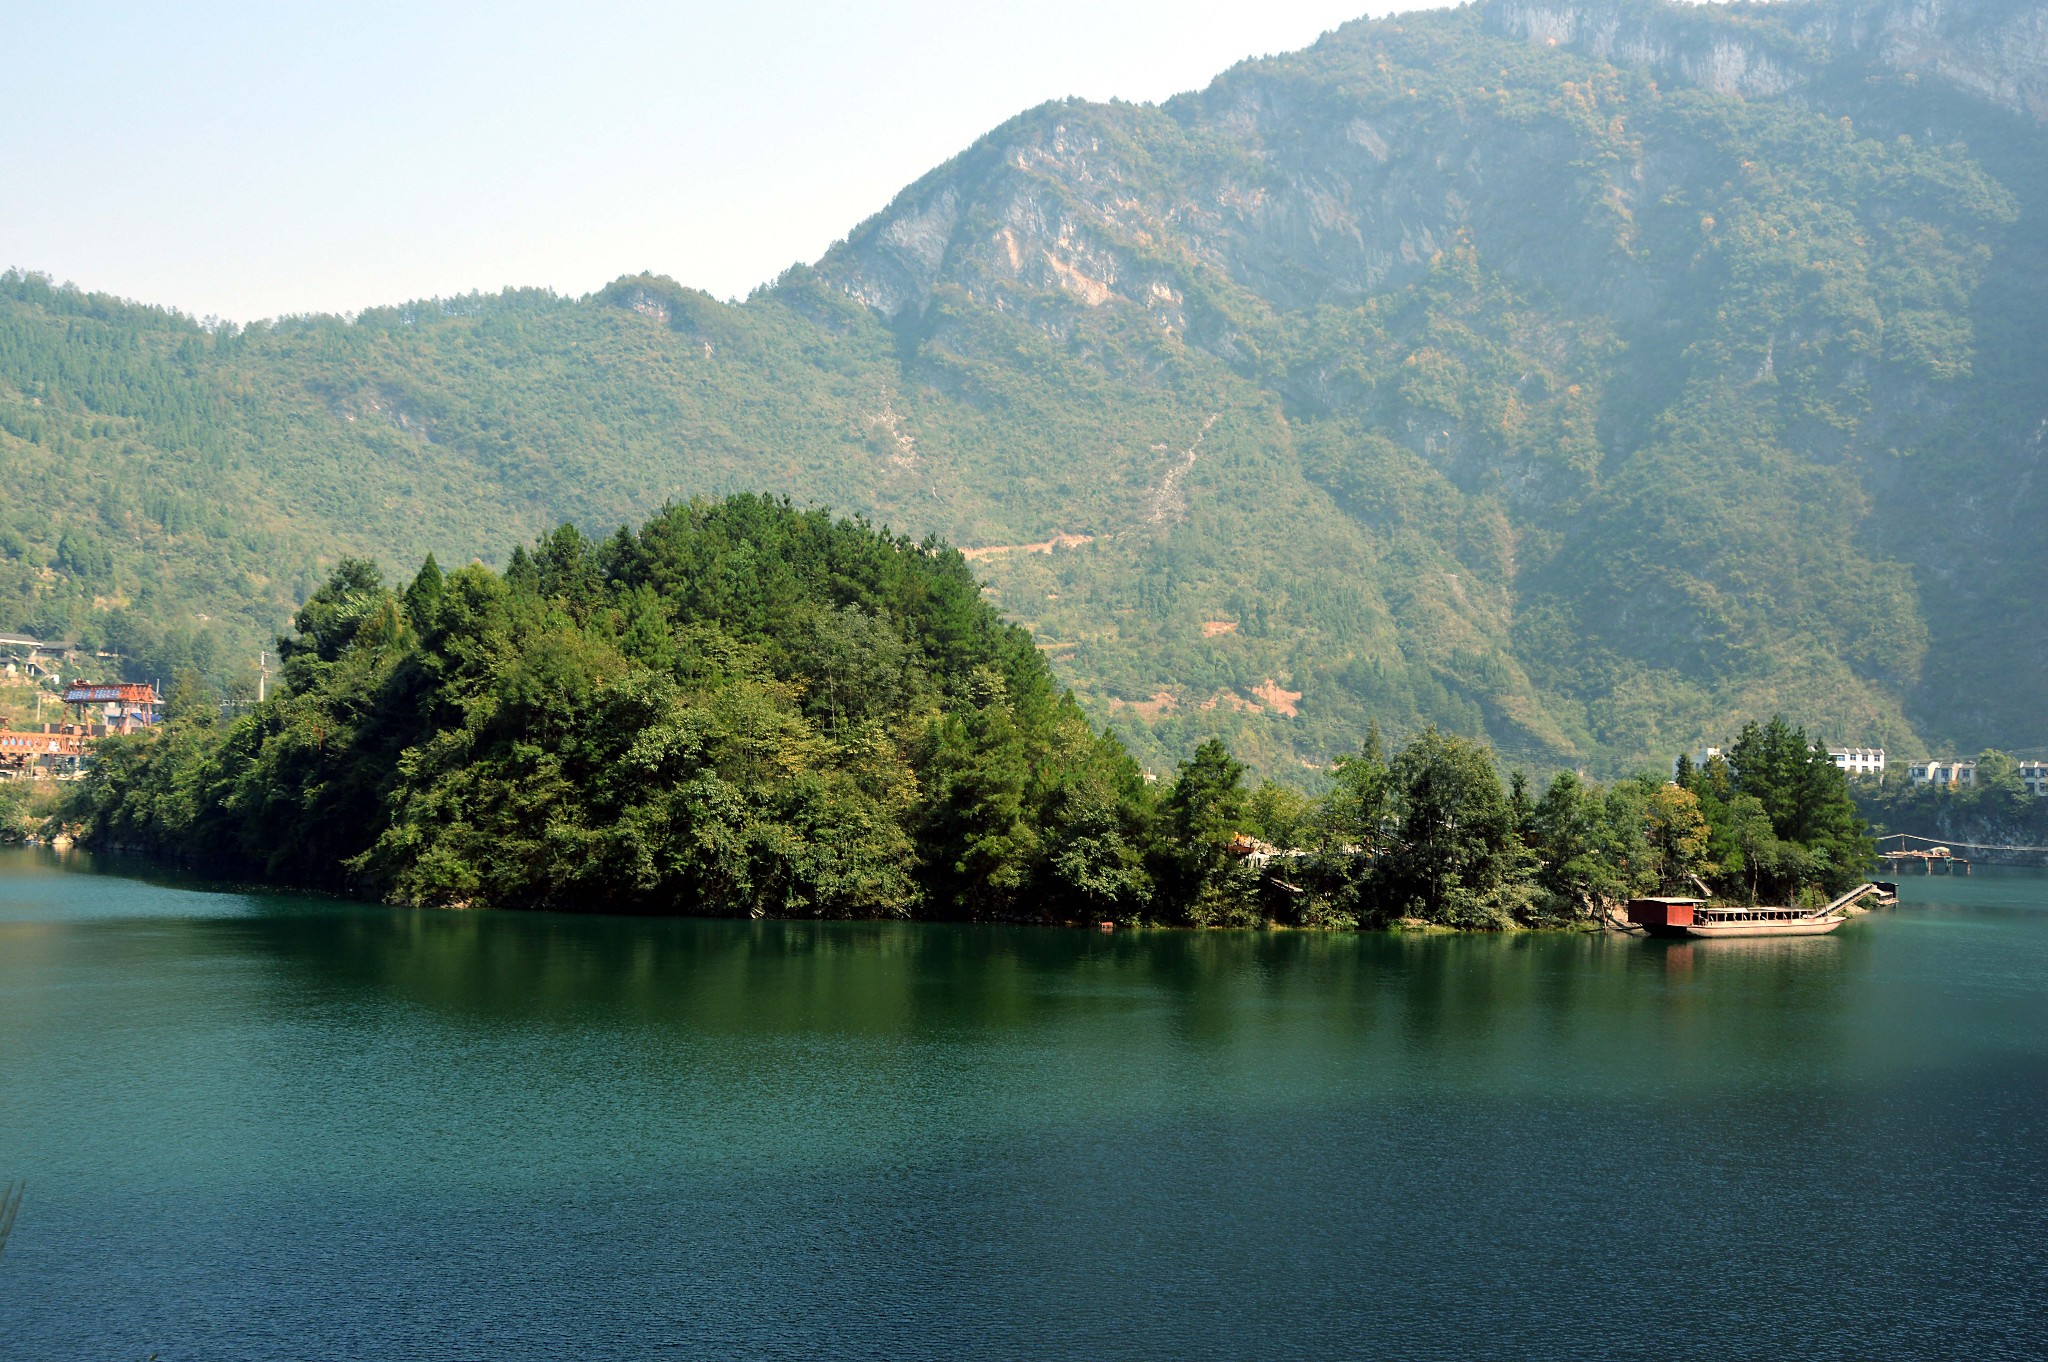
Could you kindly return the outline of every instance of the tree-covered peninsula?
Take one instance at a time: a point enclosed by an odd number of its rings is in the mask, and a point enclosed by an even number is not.
[[[957,550],[749,494],[676,506],[598,543],[567,525],[512,555],[502,575],[477,563],[445,574],[430,556],[408,584],[387,584],[371,563],[347,561],[305,602],[280,646],[284,684],[228,720],[188,676],[159,730],[105,741],[75,809],[88,845],[148,850],[221,872],[344,890],[402,904],[735,915],[1062,919],[1209,925],[1371,926],[1399,920],[1494,928],[1582,919],[1602,900],[1716,876],[1724,893],[1781,898],[1838,884],[1868,855],[1836,770],[1782,723],[1746,732],[1729,759],[1676,784],[1649,776],[1603,788],[1567,773],[1532,800],[1520,772],[1505,781],[1486,747],[1429,729],[1391,754],[1370,729],[1319,800],[1271,783],[1252,791],[1221,741],[1207,742],[1166,781],[1152,781],[1114,735],[1092,727],[1025,631],[1001,619]]]

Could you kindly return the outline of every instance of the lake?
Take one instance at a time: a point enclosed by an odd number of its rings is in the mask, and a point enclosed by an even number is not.
[[[1822,939],[1671,944],[1599,935],[1416,937],[703,921],[421,912],[196,885],[18,849],[0,853],[0,1177],[28,1184],[0,1269],[0,1357],[31,1359],[1021,1358],[2042,1356],[2048,1285],[2048,875],[2013,870],[1906,880],[1901,902]]]

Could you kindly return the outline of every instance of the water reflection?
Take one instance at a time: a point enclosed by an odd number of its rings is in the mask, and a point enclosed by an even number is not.
[[[144,950],[153,960],[238,961],[258,968],[257,1002],[279,1020],[317,1026],[339,1014],[405,1015],[420,1034],[604,1030],[644,1046],[664,1037],[894,1042],[923,1048],[951,1044],[1113,1048],[1158,1071],[1201,1060],[1215,1077],[1260,1087],[1259,1056],[1285,1054],[1291,1066],[1352,1086],[1434,1081],[1450,1061],[1459,1080],[1508,1087],[1584,1080],[1628,1090],[1681,1071],[1698,1083],[1732,1078],[1759,1055],[1796,1073],[1870,1062],[1869,945],[1854,925],[1831,937],[1795,941],[1664,943],[1593,934],[1439,937],[1298,933],[1094,932],[920,924],[746,922],[411,911],[329,901],[257,896],[231,900],[239,910],[163,921]],[[86,949],[121,954],[137,948],[117,919]]]
[[[2009,1354],[2037,1314],[2048,1245],[2034,1230],[2048,1197],[2037,1149],[2048,1127],[2048,914],[1998,899],[1863,918],[1825,939],[1671,943],[1563,933],[1492,937],[1067,931],[943,926],[675,921],[421,912],[55,870],[49,861],[0,856],[0,1165],[39,1188],[0,1279],[0,1351],[30,1356],[232,1356],[453,1356],[452,1329],[480,1356],[643,1355],[661,1338],[686,1355],[1199,1356],[1232,1339],[1234,1355],[1534,1355],[1662,1355],[1677,1336],[1709,1355],[1798,1353],[1825,1336],[1850,1355]],[[1687,1290],[1644,1312],[1634,1263],[1697,1268]],[[1826,1293],[1785,1292],[1826,1263]]]
[[[1273,1052],[1353,1082],[1432,1076],[1448,1058],[1466,1080],[1515,1086],[1580,1075],[1621,1090],[1677,1075],[1702,1083],[1730,1077],[1759,1060],[1774,1072],[1851,1073],[1910,1062],[1929,1053],[1929,1028],[1909,1022],[1914,1000],[1895,978],[1907,911],[1857,920],[1828,937],[1671,943],[1584,932],[1481,937],[1281,932],[1080,931],[931,924],[761,922],[399,910],[327,899],[230,892],[164,894],[176,877],[53,876],[39,864],[36,892],[61,884],[96,907],[63,914],[95,952],[238,962],[257,971],[259,1004],[277,1017],[314,1023],[337,1012],[402,1010],[414,1027],[472,1031],[600,1028],[637,1035],[894,1041],[928,1046],[996,1039],[1006,1045],[1107,1045],[1149,1064],[1203,1053],[1255,1084],[1257,1055]],[[115,906],[148,907],[157,930],[140,945]],[[1994,900],[2011,894],[2010,881],[1985,885]]]

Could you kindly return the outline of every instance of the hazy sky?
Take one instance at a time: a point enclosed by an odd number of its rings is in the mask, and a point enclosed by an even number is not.
[[[1018,110],[1063,95],[1155,101],[1206,81],[1240,58],[1301,47],[1346,19],[1410,6],[1376,0],[1043,0],[1030,4],[887,0],[849,5],[762,0],[656,5],[118,5],[0,0],[9,58],[0,93],[0,265],[36,269],[89,288],[237,320],[527,284],[582,294],[623,273],[650,269],[725,296],[742,295],[794,262],[811,260],[900,188]]]

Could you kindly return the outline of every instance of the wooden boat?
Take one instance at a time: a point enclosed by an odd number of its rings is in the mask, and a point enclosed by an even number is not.
[[[1694,922],[1686,929],[1685,935],[1704,938],[1800,936],[1819,935],[1831,932],[1849,920],[1850,914],[1776,907],[1742,908],[1703,907],[1696,913]]]
[[[1656,937],[1739,938],[1809,936],[1830,933],[1850,919],[1859,900],[1882,892],[1877,885],[1865,883],[1818,909],[1768,906],[1756,907],[1713,905],[1699,898],[1653,897],[1631,899],[1627,906],[1627,922]]]

